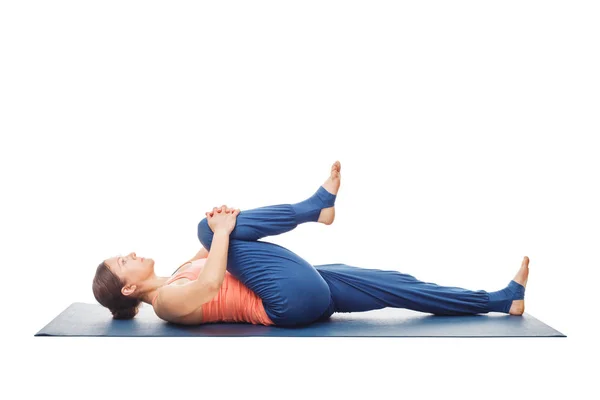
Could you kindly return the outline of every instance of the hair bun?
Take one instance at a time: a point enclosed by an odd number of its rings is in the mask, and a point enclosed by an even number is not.
[[[115,309],[111,310],[114,319],[130,319],[134,317],[137,313],[138,311],[138,307],[130,307],[132,308],[119,309]]]

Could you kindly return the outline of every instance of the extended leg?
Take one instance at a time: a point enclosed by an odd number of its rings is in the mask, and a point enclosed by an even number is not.
[[[360,268],[342,264],[327,264],[314,266],[319,273],[329,285],[332,301],[329,308],[322,318],[326,318],[335,312],[353,312],[373,310],[388,307],[403,308],[440,315],[457,315],[487,313],[492,311],[503,312],[508,312],[512,300],[519,296],[522,287],[512,280],[504,290],[490,293],[483,290],[474,291],[457,287],[442,286],[432,283],[417,280],[414,276],[396,271]]]
[[[297,225],[307,222],[317,222],[320,212],[324,208],[334,207],[336,196],[320,186],[316,192],[309,198],[299,203],[273,205],[241,211],[236,218],[236,225],[230,235],[230,239],[235,240],[255,241],[264,237],[278,235],[294,229]],[[212,241],[212,231],[209,227],[207,218],[203,218],[198,225],[198,237],[204,247],[209,251]]]

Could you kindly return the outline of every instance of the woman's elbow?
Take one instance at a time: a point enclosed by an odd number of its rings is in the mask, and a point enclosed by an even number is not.
[[[216,280],[213,280],[206,282],[206,286],[208,292],[209,291],[211,293],[217,294],[221,288],[223,281]]]

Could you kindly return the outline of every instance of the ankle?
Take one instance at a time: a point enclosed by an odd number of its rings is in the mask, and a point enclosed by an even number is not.
[[[318,222],[324,209],[333,209],[335,201],[336,195],[331,194],[321,186],[319,188],[312,196],[305,200],[291,205],[296,215],[297,223],[309,222]]]

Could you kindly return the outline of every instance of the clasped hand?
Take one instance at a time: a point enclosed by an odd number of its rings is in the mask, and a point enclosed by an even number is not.
[[[223,205],[219,208],[215,206],[212,211],[206,212],[205,214],[207,218],[209,226],[214,234],[218,231],[225,231],[228,235],[235,227],[236,220],[237,216],[241,211],[238,209],[229,208],[225,205]]]

